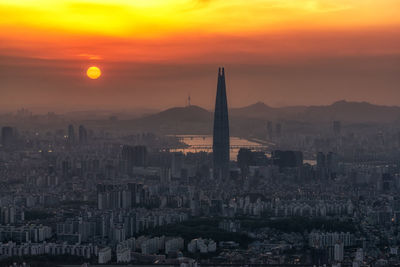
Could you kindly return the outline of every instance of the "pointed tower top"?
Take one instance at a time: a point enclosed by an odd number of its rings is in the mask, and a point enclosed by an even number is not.
[[[218,76],[222,77],[223,75],[224,77],[224,67],[219,67],[218,72]]]

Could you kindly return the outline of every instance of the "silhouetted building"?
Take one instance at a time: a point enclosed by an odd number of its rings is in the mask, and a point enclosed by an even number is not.
[[[225,77],[224,68],[219,68],[218,74],[218,78],[216,99],[214,115],[213,143],[213,168],[214,178],[221,178],[226,179],[229,175],[229,155],[230,143],[228,111]]]
[[[86,128],[82,125],[80,125],[79,128],[79,143],[82,144],[86,144],[87,142],[88,135],[87,132]]]
[[[71,173],[72,165],[72,164],[69,158],[68,158],[64,160],[63,160],[61,164],[62,164],[62,176],[65,178],[69,177]]]
[[[284,168],[288,168],[301,167],[303,164],[303,155],[301,151],[286,151],[276,150],[272,152],[273,164],[279,166],[280,171]]]
[[[337,177],[336,176],[338,168],[338,156],[336,153],[330,152],[325,155],[323,152],[318,152],[317,155],[317,164],[316,168],[317,174],[317,178],[323,179],[330,178],[332,179]]]
[[[121,152],[122,156],[122,159],[125,163],[125,171],[130,174],[132,172],[134,161],[134,151],[133,147],[128,145],[124,145]]]
[[[333,131],[334,135],[338,136],[339,135],[341,134],[341,122],[339,121],[333,121]]]
[[[169,168],[163,167],[165,168],[161,168],[160,173],[160,180],[161,184],[166,185],[170,183],[171,181],[171,168]]]
[[[272,139],[273,137],[273,126],[271,121],[268,121],[267,124],[267,134],[269,139]]]
[[[337,154],[333,152],[329,152],[326,157],[327,161],[327,172],[329,177],[332,178],[336,178],[338,170],[338,156]]]
[[[388,192],[394,188],[395,188],[395,183],[392,175],[388,173],[383,173],[381,177],[381,183],[380,189],[385,192]]]
[[[99,210],[118,209],[127,209],[138,206],[144,204],[145,198],[145,192],[142,184],[130,183],[126,184],[97,184],[97,200]]]
[[[276,135],[278,138],[281,137],[282,131],[282,127],[280,123],[277,123],[276,126]]]
[[[145,167],[147,164],[147,150],[146,146],[135,146],[134,149],[134,161],[133,165],[136,166]]]
[[[2,127],[2,133],[1,137],[2,145],[4,148],[9,148],[13,146],[14,142],[14,131],[12,127]]]
[[[317,163],[316,168],[317,174],[317,178],[322,179],[328,178],[327,177],[327,162],[325,154],[322,152],[318,152],[317,155]]]
[[[75,144],[75,139],[76,141],[74,127],[73,125],[69,125],[68,128],[68,143],[71,144]]]
[[[181,176],[181,171],[184,167],[184,163],[185,155],[181,152],[177,152],[172,154],[172,159],[171,166],[172,176],[175,177],[180,178]]]
[[[146,167],[147,163],[147,150],[146,146],[134,146],[124,145],[121,152],[122,156],[122,160],[125,162],[126,170],[127,173],[132,173],[133,167]]]
[[[248,174],[250,165],[251,166],[266,166],[268,162],[268,158],[266,156],[264,152],[251,151],[250,149],[242,148],[241,148],[238,153],[237,160],[238,167],[240,168],[243,176],[245,176]]]
[[[253,157],[252,153],[250,149],[242,148],[241,148],[238,153],[237,158],[237,162],[238,166],[241,170],[242,175],[245,176],[247,175],[249,171],[249,167],[252,165],[253,161]]]

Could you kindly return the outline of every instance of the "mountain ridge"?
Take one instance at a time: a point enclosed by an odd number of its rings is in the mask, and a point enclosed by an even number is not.
[[[260,131],[265,128],[267,121],[273,121],[307,123],[319,124],[322,123],[330,123],[335,120],[350,124],[355,123],[387,123],[400,121],[400,106],[389,106],[377,105],[366,102],[355,102],[340,100],[329,105],[313,106],[299,106],[277,107],[271,107],[262,102],[258,102],[244,107],[230,109],[229,114],[230,124],[232,131],[244,131],[256,128]],[[190,131],[201,134],[203,133],[208,134],[212,132],[213,116],[213,112],[198,106],[193,105],[184,107],[175,107],[171,108],[133,120],[134,125],[144,130],[165,132],[173,134],[186,133]]]

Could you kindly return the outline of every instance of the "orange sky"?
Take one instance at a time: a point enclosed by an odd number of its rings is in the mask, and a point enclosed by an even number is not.
[[[280,96],[276,91],[284,89],[294,93],[297,89],[295,84],[282,84],[277,80],[265,80],[269,73],[261,73],[247,82],[245,65],[249,71],[272,63],[282,70],[282,75],[292,73],[292,66],[297,64],[307,66],[318,64],[328,72],[327,62],[336,61],[355,68],[350,84],[359,86],[362,82],[355,79],[364,73],[359,61],[377,58],[377,71],[384,71],[381,75],[394,72],[396,67],[390,59],[400,55],[400,4],[399,0],[171,0],[11,0],[2,0],[0,4],[0,60],[0,67],[8,70],[3,87],[12,100],[5,103],[11,106],[30,104],[22,95],[27,86],[32,86],[32,105],[44,105],[48,102],[55,101],[61,102],[60,97],[75,98],[60,90],[51,97],[44,93],[47,89],[57,87],[57,82],[48,76],[48,83],[32,81],[28,83],[21,82],[21,77],[28,79],[36,72],[28,66],[56,69],[56,74],[63,85],[71,77],[79,79],[83,69],[92,64],[102,66],[106,82],[97,84],[99,91],[106,94],[108,86],[115,86],[129,69],[122,67],[141,64],[172,65],[178,64],[191,66],[193,73],[190,79],[186,78],[185,86],[195,83],[204,86],[212,86],[194,75],[196,64],[210,67],[209,77],[218,65],[226,65],[238,70],[232,86],[233,92],[238,92],[238,96],[233,95],[231,102],[235,105],[244,105],[259,99],[275,105],[286,104],[325,103],[341,98],[356,99],[361,95],[339,94],[326,98],[314,97],[317,89],[333,80],[337,81],[338,76],[314,77],[313,70],[304,71],[304,88],[311,87],[303,93],[311,95],[312,99],[301,101]],[[131,96],[137,98],[147,98],[144,91],[164,85],[173,96],[166,104],[154,100],[140,103],[162,107],[179,104],[176,98],[186,89],[178,88],[179,83],[154,72],[154,79],[139,68],[136,80],[129,80],[137,89]],[[379,90],[368,89],[366,100],[391,104],[400,104],[400,98],[394,102],[392,78],[384,79],[378,74],[376,86],[389,88],[392,95],[377,98]],[[251,96],[243,97],[239,86],[256,80]],[[110,100],[112,107],[119,105],[120,99],[100,98],[95,101],[92,106],[103,105]],[[212,96],[209,101],[194,89],[200,105],[212,106]],[[319,80],[321,84],[307,85],[312,79]],[[73,86],[85,88],[89,85],[77,83]],[[179,71],[169,76],[179,78]],[[267,83],[275,85],[265,89]],[[34,95],[43,95],[39,100]],[[144,77],[150,78],[146,84]]]

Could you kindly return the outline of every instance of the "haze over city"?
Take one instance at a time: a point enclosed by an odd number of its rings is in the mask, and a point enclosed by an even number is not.
[[[362,267],[400,266],[400,32],[400,0],[79,0],[4,0],[0,2],[0,266],[15,267],[163,266],[178,267],[225,266]]]

